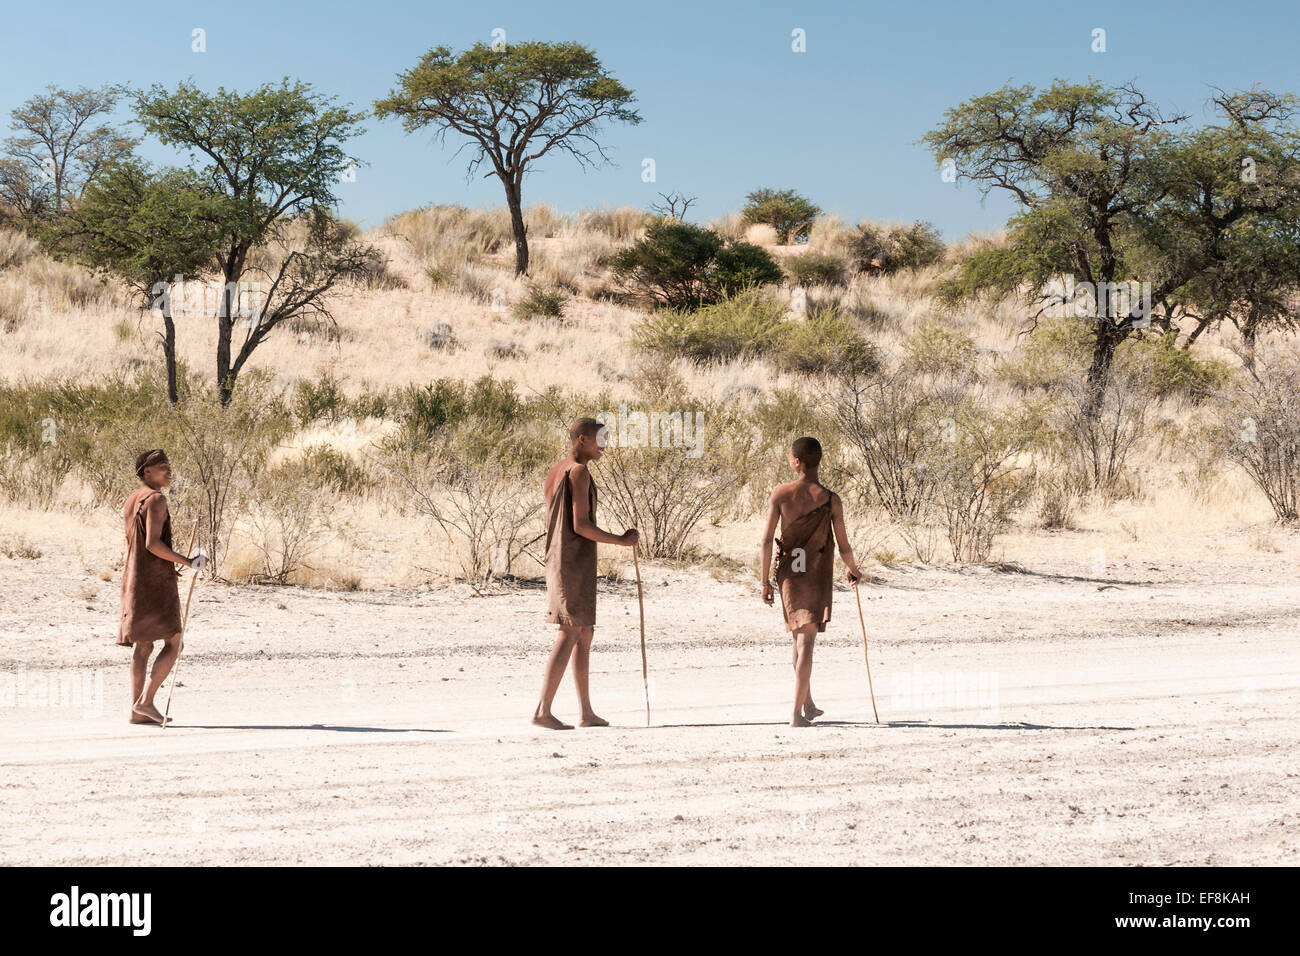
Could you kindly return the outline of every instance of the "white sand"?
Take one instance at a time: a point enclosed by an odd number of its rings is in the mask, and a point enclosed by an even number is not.
[[[0,696],[25,681],[27,700],[6,699],[0,715],[0,864],[894,863],[899,864],[1296,864],[1300,656],[1295,633],[1300,591],[1288,568],[1265,556],[1214,565],[1130,564],[1107,568],[1105,591],[1084,565],[1033,566],[1030,573],[891,569],[864,591],[880,720],[873,724],[853,594],[837,591],[834,619],[818,648],[812,689],[826,716],[816,729],[789,729],[790,653],[774,612],[742,585],[660,568],[646,569],[654,727],[644,724],[634,585],[603,587],[592,679],[597,707],[616,727],[555,733],[528,725],[551,636],[543,624],[544,592],[530,586],[479,598],[466,588],[356,593],[199,585],[170,729],[126,724],[128,651],[114,646],[118,584],[46,554],[38,560],[0,558]],[[80,708],[31,699],[51,676],[91,678]],[[577,716],[567,677],[556,713]]]

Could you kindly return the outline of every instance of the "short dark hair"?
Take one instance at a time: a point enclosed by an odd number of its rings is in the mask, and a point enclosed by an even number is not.
[[[805,436],[795,440],[792,446],[792,454],[807,467],[814,468],[819,466],[822,456],[822,448],[817,439]]]
[[[145,468],[157,465],[168,460],[165,451],[161,448],[143,451],[137,456],[136,461],[135,470],[138,477],[142,479]]]
[[[570,439],[575,441],[582,436],[594,437],[600,428],[603,427],[602,423],[593,418],[587,417],[583,417],[575,420],[572,425],[569,432]]]

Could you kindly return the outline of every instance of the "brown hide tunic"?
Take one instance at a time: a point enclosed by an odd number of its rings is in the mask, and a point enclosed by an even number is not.
[[[162,493],[142,486],[127,499],[124,510],[126,549],[122,580],[120,629],[116,644],[120,646],[131,646],[136,642],[150,642],[168,638],[181,631],[181,613],[178,586],[179,574],[174,564],[149,552],[146,547],[147,538],[145,509],[153,497]],[[172,548],[171,522],[169,513],[162,526],[161,541]]]
[[[573,492],[568,469],[548,503],[545,567],[548,598],[547,622],[568,627],[595,626],[597,562],[597,542],[576,533],[573,522]],[[589,505],[591,520],[595,522],[596,506],[596,488],[593,480],[589,486]]]
[[[826,502],[783,527],[777,545],[775,576],[782,602],[787,630],[791,631],[815,623],[819,632],[824,632],[831,615],[834,562],[831,503],[834,495]]]

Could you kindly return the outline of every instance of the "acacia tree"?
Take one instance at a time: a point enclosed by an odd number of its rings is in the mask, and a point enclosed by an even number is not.
[[[442,141],[449,130],[463,135],[474,152],[467,171],[471,177],[485,160],[493,167],[485,176],[496,176],[504,187],[516,249],[516,275],[528,273],[529,255],[522,206],[522,182],[529,165],[553,151],[568,153],[584,168],[609,159],[596,135],[608,120],[637,124],[642,119],[632,107],[634,94],[604,68],[592,50],[580,44],[532,41],[495,48],[481,43],[459,54],[441,46],[427,52],[416,66],[398,76],[398,88],[374,104],[377,117],[400,116],[407,133],[433,126]]]
[[[1117,346],[1137,330],[1150,326],[1172,330],[1179,313],[1176,295],[1228,250],[1223,240],[1234,225],[1251,215],[1275,219],[1294,206],[1291,196],[1300,186],[1294,142],[1240,102],[1220,97],[1213,102],[1227,122],[1190,133],[1181,130],[1187,115],[1165,116],[1135,87],[1055,82],[1049,90],[1007,87],[949,109],[942,124],[923,138],[939,162],[952,161],[958,176],[975,182],[985,194],[997,189],[1011,194],[1021,209],[1009,222],[1007,243],[986,245],[969,256],[941,290],[951,302],[984,293],[1025,295],[1035,319],[1051,306],[1077,307],[1075,296],[1052,289],[1062,275],[1074,277],[1095,299],[1088,319],[1093,342],[1085,416],[1097,416]],[[1149,282],[1150,299],[1122,294],[1127,283]],[[1243,158],[1257,156],[1255,180],[1241,176]]]
[[[139,140],[125,135],[110,124],[96,121],[111,114],[124,90],[114,85],[70,91],[52,85],[11,111],[11,129],[17,134],[6,139],[5,157],[0,160],[0,200],[28,224],[62,212],[69,200],[75,200],[98,172],[112,162],[127,156]]]
[[[174,169],[154,170],[146,163],[132,157],[111,164],[86,186],[79,201],[43,234],[46,243],[58,257],[72,259],[95,271],[115,277],[131,290],[141,310],[159,307],[165,327],[160,335],[165,360],[169,402],[178,403],[175,324],[172,309],[172,280],[210,268],[215,257],[222,218],[221,198],[191,170]]]
[[[747,194],[741,217],[748,224],[770,224],[777,233],[778,243],[788,245],[792,239],[797,242],[806,242],[812,225],[821,211],[819,206],[792,189],[777,190],[762,188]]]
[[[1228,126],[1199,131],[1201,166],[1194,175],[1181,177],[1183,206],[1195,208],[1212,194],[1211,179],[1222,175],[1225,165],[1235,171],[1254,207],[1265,206],[1264,213],[1252,211],[1228,224],[1209,246],[1206,266],[1170,299],[1194,323],[1183,344],[1187,348],[1207,329],[1227,320],[1235,324],[1242,338],[1242,363],[1253,373],[1258,333],[1271,328],[1293,330],[1300,322],[1300,162],[1300,132],[1290,125],[1300,103],[1295,96],[1255,89],[1237,93],[1219,93],[1213,101],[1228,120]],[[1177,231],[1167,228],[1151,232],[1145,245],[1165,256],[1180,246]]]
[[[183,81],[172,94],[158,84],[137,96],[136,113],[140,124],[163,143],[188,151],[192,159],[207,159],[196,172],[220,199],[214,267],[223,282],[217,312],[216,382],[223,405],[229,403],[240,372],[256,349],[276,327],[294,318],[334,321],[328,307],[331,294],[343,280],[359,279],[378,266],[378,252],[363,243],[332,214],[338,200],[334,190],[344,173],[359,164],[342,150],[344,142],[359,132],[364,115],[334,104],[334,98],[314,93],[309,84],[284,79],[278,87],[268,83],[245,95],[220,88],[210,95]],[[255,307],[248,311],[242,304],[241,283],[254,282]],[[236,319],[241,310],[249,312],[238,325],[244,336],[237,353],[231,354]]]

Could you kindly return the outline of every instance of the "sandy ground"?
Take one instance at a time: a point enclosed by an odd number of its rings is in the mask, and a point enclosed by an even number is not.
[[[1083,564],[1008,571],[886,568],[863,593],[880,724],[873,721],[852,592],[837,593],[834,619],[819,645],[812,689],[826,715],[814,729],[788,728],[790,649],[777,619],[744,585],[664,567],[645,570],[653,726],[645,728],[634,584],[603,587],[592,678],[597,706],[615,727],[552,733],[528,725],[549,643],[542,590],[524,585],[481,596],[462,587],[354,593],[199,584],[170,728],[127,725],[127,650],[113,646],[118,586],[47,554],[36,560],[0,557],[0,863],[11,864],[1171,864],[1296,864],[1300,821],[1298,587],[1289,571],[1263,556],[1226,565],[1129,563],[1095,578]],[[565,682],[556,713],[576,717],[572,686]]]

